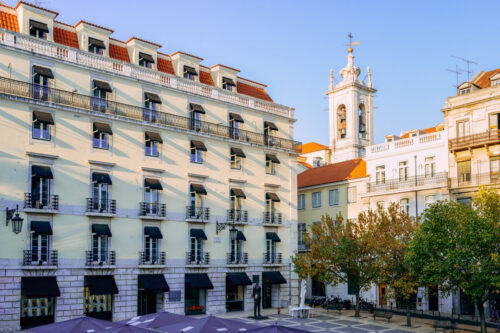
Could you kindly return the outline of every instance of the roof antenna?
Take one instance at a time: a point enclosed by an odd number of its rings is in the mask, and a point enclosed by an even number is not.
[[[459,76],[465,71],[463,70],[458,68],[458,65],[456,65],[456,69],[455,70],[446,68],[448,69],[445,70],[456,74],[456,86],[454,86],[457,90],[458,92],[459,82]]]
[[[467,77],[467,82],[471,81],[470,80],[470,75],[472,74],[472,70],[470,70],[470,64],[474,64],[477,65],[478,63],[474,61],[467,59],[452,55],[451,57],[452,57],[465,62],[467,65],[467,71],[466,69]]]

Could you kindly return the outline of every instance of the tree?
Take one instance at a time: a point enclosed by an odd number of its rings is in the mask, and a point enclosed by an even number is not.
[[[292,258],[295,270],[301,278],[306,279],[309,275],[319,281],[334,285],[341,283],[349,283],[353,284],[356,299],[355,316],[359,318],[359,302],[360,292],[369,288],[375,280],[376,274],[376,254],[374,250],[374,226],[370,219],[355,222],[350,220],[345,221],[340,214],[335,222],[329,215],[322,217],[321,223],[314,224],[311,229],[311,236],[307,232],[304,237],[305,242],[310,248],[309,252],[297,254]]]
[[[473,208],[464,206],[455,202],[439,202],[430,206],[425,212],[423,223],[410,243],[409,251],[407,257],[412,272],[419,275],[421,284],[439,285],[442,292],[446,295],[460,290],[470,299],[474,302],[479,312],[481,324],[481,332],[486,333],[485,313],[483,304],[496,292],[500,289],[500,226],[499,222],[500,202],[498,194],[485,188],[481,188],[473,201]]]
[[[360,215],[359,219],[372,219],[370,223],[375,225],[375,238],[377,242],[376,250],[377,252],[377,283],[386,283],[389,287],[391,296],[399,300],[404,301],[406,308],[407,322],[407,326],[411,327],[411,318],[410,305],[411,297],[416,294],[419,284],[418,278],[410,269],[408,263],[405,259],[408,249],[409,244],[419,226],[418,220],[414,219],[407,215],[405,211],[401,210],[398,204],[392,203],[386,210],[379,206],[376,211],[370,210]]]

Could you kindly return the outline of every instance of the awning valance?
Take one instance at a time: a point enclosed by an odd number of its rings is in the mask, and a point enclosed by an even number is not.
[[[196,289],[212,289],[214,288],[208,276],[208,274],[204,273],[197,274],[191,273],[193,274],[185,274],[185,278],[186,290],[187,288]]]
[[[271,284],[283,284],[287,283],[286,279],[283,276],[280,271],[272,271],[268,272],[263,272],[262,274],[264,283],[265,282],[267,282]]]
[[[46,276],[44,277],[22,277],[21,282],[22,293],[25,297],[29,298],[50,297],[56,297],[60,296],[60,291],[58,286],[57,281],[55,276]]]
[[[47,33],[49,32],[48,25],[44,23],[38,21],[32,20],[29,21],[30,25],[30,29],[32,29],[32,28],[40,30]]]
[[[154,59],[152,55],[140,52],[139,53],[139,60],[145,60],[152,63],[155,63]]]
[[[146,140],[149,140],[154,141],[159,143],[163,143],[162,139],[159,133],[155,132],[146,131],[145,133],[146,137]]]
[[[97,131],[111,135],[113,134],[113,133],[109,124],[97,122],[94,122],[94,131]]]
[[[92,233],[101,236],[106,236],[111,237],[112,235],[109,226],[106,224],[92,224]]]
[[[152,238],[158,239],[162,239],[163,237],[161,232],[159,228],[157,227],[147,226],[149,227],[145,227],[144,230],[145,235],[146,235]]]
[[[109,174],[105,173],[101,173],[95,172],[92,175],[92,181],[101,184],[105,184],[112,185],[112,182],[110,177]]]
[[[94,84],[94,87],[101,90],[112,93],[112,89],[109,83],[102,81],[97,80],[93,80]]]
[[[278,235],[276,234],[278,233],[272,232],[266,232],[266,238],[267,240],[271,240],[275,242],[279,242],[281,241]]]
[[[44,178],[53,179],[53,175],[50,167],[46,166],[32,165],[32,177],[37,178]]]
[[[54,77],[52,70],[48,68],[39,66],[37,65],[33,65],[33,70],[35,74],[38,74],[45,77],[53,79]]]
[[[148,292],[156,293],[167,292],[170,290],[165,278],[164,274],[138,274],[138,288]]]
[[[113,275],[97,275],[95,276],[84,276],[84,283],[88,288],[91,295],[99,295],[118,294],[118,289]]]
[[[280,164],[280,162],[276,155],[274,154],[266,154],[266,160],[269,160],[274,163],[279,164]]]
[[[244,123],[244,121],[240,114],[234,113],[229,113],[230,119],[235,120],[233,121]]]
[[[246,156],[243,151],[242,149],[238,148],[231,148],[231,154],[233,154],[240,157],[245,158],[246,158]]]
[[[229,191],[231,192],[231,196],[235,196],[241,198],[246,198],[246,196],[242,189],[237,188],[233,188]]]
[[[101,40],[90,37],[88,38],[89,48],[92,45],[94,45],[104,49],[106,48],[105,45],[105,43]]]
[[[245,286],[247,285],[251,285],[252,283],[248,276],[245,272],[236,272],[234,273],[228,273],[226,277],[227,284],[234,286],[237,286],[241,285]]]
[[[144,186],[147,187],[151,188],[149,189],[163,190],[160,180],[153,178],[145,178],[144,182]]]
[[[267,128],[271,130],[275,130],[277,131],[278,129],[276,125],[272,122],[268,121],[265,121],[264,124],[264,128]]]
[[[195,68],[190,66],[186,66],[185,64],[184,68],[184,72],[187,73],[197,76],[198,74]]]
[[[53,233],[52,228],[50,222],[44,221],[31,221],[31,226],[30,230],[35,234],[44,235],[52,235]]]
[[[244,235],[242,231],[238,231],[237,234],[236,240],[241,241],[246,241],[246,237]]]
[[[190,192],[195,192],[195,193],[203,195],[207,195],[207,192],[205,188],[202,184],[192,184],[190,185],[191,189]]]
[[[236,86],[236,85],[233,79],[225,77],[222,78],[224,84],[225,83],[227,85]]]
[[[269,199],[275,202],[280,202],[280,200],[277,194],[273,192],[267,192],[266,195],[266,199]]]
[[[150,101],[158,104],[162,104],[161,97],[160,99],[159,95],[153,93],[145,92],[145,98]]]
[[[41,122],[42,122],[53,125],[54,123],[54,121],[51,113],[44,112],[38,111],[34,111],[33,114],[34,120]]]
[[[194,103],[190,103],[190,111],[195,112],[201,113],[205,114],[205,111],[203,107],[199,104]]]
[[[191,146],[194,147],[199,150],[203,151],[207,151],[207,149],[203,142],[195,140],[191,140]]]
[[[190,237],[195,237],[193,238],[207,240],[207,237],[203,229],[190,229]]]

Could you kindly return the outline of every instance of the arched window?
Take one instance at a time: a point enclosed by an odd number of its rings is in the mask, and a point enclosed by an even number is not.
[[[364,104],[360,104],[359,107],[358,113],[359,121],[359,137],[362,138],[366,138],[367,131],[366,124],[366,113]]]
[[[341,140],[342,139],[346,137],[347,126],[346,117],[346,108],[344,104],[342,104],[338,107],[337,112],[337,120],[338,136]]]

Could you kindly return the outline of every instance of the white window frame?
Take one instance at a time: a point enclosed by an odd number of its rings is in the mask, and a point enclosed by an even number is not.
[[[304,210],[305,208],[305,194],[298,194],[298,200],[297,198],[298,206],[298,210]]]
[[[316,191],[318,192],[313,192],[311,196],[312,200],[312,208],[321,208],[322,204],[322,192],[320,191]]]
[[[385,184],[386,177],[385,176],[385,165],[378,165],[380,166],[376,166],[376,183],[377,185],[381,184]]]
[[[337,189],[332,189],[328,191],[329,195],[329,206],[338,206],[339,204],[339,190]]]
[[[356,203],[357,201],[357,186],[352,186],[347,188],[347,202],[350,203]]]

